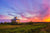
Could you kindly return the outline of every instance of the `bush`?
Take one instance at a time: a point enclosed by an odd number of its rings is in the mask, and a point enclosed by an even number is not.
[[[12,20],[11,24],[14,25],[18,24],[16,23],[18,22],[13,22]]]

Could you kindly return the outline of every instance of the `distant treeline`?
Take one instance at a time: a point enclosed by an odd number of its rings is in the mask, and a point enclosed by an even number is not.
[[[13,22],[6,22],[2,23],[2,21],[0,24],[4,24],[15,25],[21,25],[26,24],[24,25],[30,24],[31,25],[37,23],[45,24],[46,23],[50,23],[50,22],[32,22],[32,21],[24,23],[19,23],[15,22],[11,21]]]
[[[2,21],[0,24],[6,24],[17,25],[28,24],[33,24],[33,22],[22,23],[14,22],[6,22],[2,23]]]

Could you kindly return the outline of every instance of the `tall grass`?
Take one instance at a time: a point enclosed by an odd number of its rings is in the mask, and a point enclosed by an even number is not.
[[[38,33],[36,32],[40,33],[39,32],[41,28],[44,28],[48,25],[44,24],[39,24],[35,25],[22,25],[24,26],[20,25],[18,25],[22,27],[15,27],[15,25],[12,25],[12,26],[14,26],[6,29],[0,29],[0,33]],[[11,26],[11,25],[7,25],[8,26]],[[5,24],[4,26],[7,26]],[[3,28],[3,24],[2,26]],[[17,26],[17,25],[16,24],[16,26]]]

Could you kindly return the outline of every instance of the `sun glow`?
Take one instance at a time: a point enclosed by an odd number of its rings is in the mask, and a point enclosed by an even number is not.
[[[50,22],[50,17],[47,17],[42,20],[45,22]]]

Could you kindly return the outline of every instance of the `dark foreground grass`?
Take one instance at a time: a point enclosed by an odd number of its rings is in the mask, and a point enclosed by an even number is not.
[[[44,32],[48,33],[48,32],[44,30],[45,31],[41,31],[42,28],[46,28],[47,26],[47,24],[43,24],[37,23],[39,24],[28,25],[0,25],[0,33],[43,33],[41,32],[46,33]],[[9,26],[9,28],[7,27]],[[1,28],[2,26],[3,28]],[[4,27],[4,26],[5,26],[6,27]],[[11,27],[12,26],[14,27]]]

